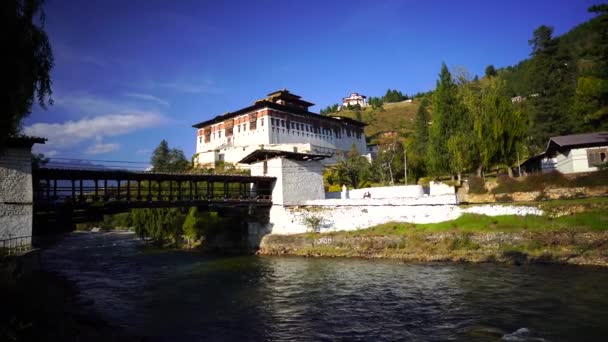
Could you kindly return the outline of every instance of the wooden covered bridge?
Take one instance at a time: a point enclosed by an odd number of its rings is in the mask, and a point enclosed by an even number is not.
[[[200,174],[135,172],[120,170],[82,170],[41,168],[33,171],[33,201],[35,218],[48,218],[68,215],[73,222],[97,219],[106,214],[122,212],[135,208],[190,207],[194,206],[211,209],[242,207],[268,207],[272,205],[271,195],[274,177],[266,177],[230,174]]]

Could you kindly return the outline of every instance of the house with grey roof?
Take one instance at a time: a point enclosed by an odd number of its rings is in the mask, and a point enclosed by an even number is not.
[[[558,171],[565,174],[597,171],[601,165],[606,165],[608,161],[608,132],[596,132],[590,133],[551,137],[544,152],[536,156],[530,158],[522,163],[521,167],[528,173],[540,171],[545,172]]]

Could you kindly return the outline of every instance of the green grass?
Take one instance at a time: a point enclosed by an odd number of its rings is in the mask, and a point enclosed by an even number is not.
[[[388,131],[397,131],[402,136],[407,135],[412,132],[415,115],[421,101],[419,98],[410,103],[406,102],[390,103],[384,104],[382,109],[375,109],[368,107],[361,111],[361,120],[369,125],[365,127],[365,136],[371,137],[378,133]],[[329,115],[343,116],[357,119],[355,111],[348,110],[344,110],[334,113],[330,113]]]
[[[334,233],[329,234],[338,234],[370,236],[385,235],[400,235],[420,233],[447,232],[492,232],[549,231],[572,229],[584,231],[603,231],[608,230],[608,213],[604,210],[594,210],[586,212],[578,213],[568,216],[554,218],[546,216],[537,216],[533,215],[525,216],[508,215],[495,217],[475,214],[464,214],[455,220],[437,223],[425,224],[418,224],[391,222],[360,230]]]

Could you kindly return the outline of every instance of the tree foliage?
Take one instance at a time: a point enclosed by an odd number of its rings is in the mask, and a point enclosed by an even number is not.
[[[370,164],[367,159],[361,155],[354,145],[353,145],[348,153],[339,155],[339,159],[337,164],[333,166],[330,177],[333,183],[337,182],[341,184],[345,184],[356,189],[365,185],[369,180],[371,175],[370,172]]]
[[[18,133],[22,119],[31,113],[31,108],[35,100],[43,108],[52,103],[51,78],[50,74],[54,64],[53,54],[48,37],[44,29],[44,21],[43,0],[4,0],[2,4],[2,27],[3,65],[2,78],[4,97],[0,118],[0,147],[8,136]]]
[[[151,157],[152,171],[157,172],[182,172],[187,170],[191,164],[186,158],[184,152],[180,149],[174,148],[170,148],[168,142],[163,139],[159,144],[159,145],[153,152]]]
[[[458,89],[445,63],[443,63],[435,91],[433,95],[433,103],[432,124],[429,133],[429,143],[427,151],[427,167],[430,174],[435,176],[451,172],[449,153],[447,146],[448,139],[460,129],[466,121],[464,106],[458,96]]]

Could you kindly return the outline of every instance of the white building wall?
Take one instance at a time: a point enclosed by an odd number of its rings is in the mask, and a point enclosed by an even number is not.
[[[587,150],[596,148],[596,147],[592,148],[582,148],[569,150],[562,154],[558,154],[553,158],[546,158],[541,161],[542,172],[549,172],[557,170],[562,173],[566,174],[582,172],[590,172],[597,171],[598,167],[589,167]]]
[[[587,172],[596,171],[599,169],[596,167],[589,167],[587,151],[594,148],[583,148],[579,149],[574,149],[570,151],[570,158],[572,162],[572,172]]]
[[[267,161],[267,173],[264,175],[264,162],[258,162],[251,165],[251,176],[263,176],[276,177],[276,181],[273,188],[272,197],[273,205],[302,205],[311,200],[320,200],[325,198],[322,175],[323,171],[323,165],[317,161],[299,161],[282,158],[274,158]]]
[[[197,146],[196,150],[199,155],[198,162],[207,165],[213,162],[208,160],[212,155],[210,151],[218,150],[224,157],[224,161],[228,163],[236,163],[261,145],[268,149],[270,144],[275,149],[284,150],[276,147],[280,145],[288,145],[286,150],[293,151],[293,147],[297,147],[299,152],[306,152],[324,154],[334,154],[336,150],[349,151],[353,143],[361,154],[365,154],[366,148],[364,133],[359,134],[359,139],[354,132],[349,136],[343,127],[340,138],[336,137],[333,130],[324,130],[319,133],[315,133],[312,126],[304,123],[304,118],[301,123],[293,119],[293,123],[301,124],[299,129],[286,126],[288,121],[271,115],[256,118],[256,130],[251,130],[249,122],[234,125],[232,137],[225,137],[226,129],[219,129],[224,124],[220,123],[211,126],[210,142],[205,143],[203,134],[196,137]],[[212,154],[216,162],[220,154]],[[257,114],[269,109],[259,109]],[[335,160],[326,160],[325,163],[335,162]],[[241,116],[234,117],[237,121]],[[274,118],[275,124],[271,125]],[[304,146],[301,151],[299,146]],[[244,151],[241,147],[247,147]],[[294,115],[286,112],[285,114]],[[308,147],[304,147],[307,143]]]
[[[31,168],[31,148],[5,148],[0,151],[0,240],[19,237],[28,237],[32,235],[33,196]],[[27,239],[19,243],[30,244],[31,240]]]
[[[286,159],[282,159],[282,176],[283,198],[282,203],[276,203],[273,196],[273,204],[288,205],[302,205],[311,200],[319,200],[325,198],[325,193],[323,185],[323,165],[317,161],[301,161]]]

